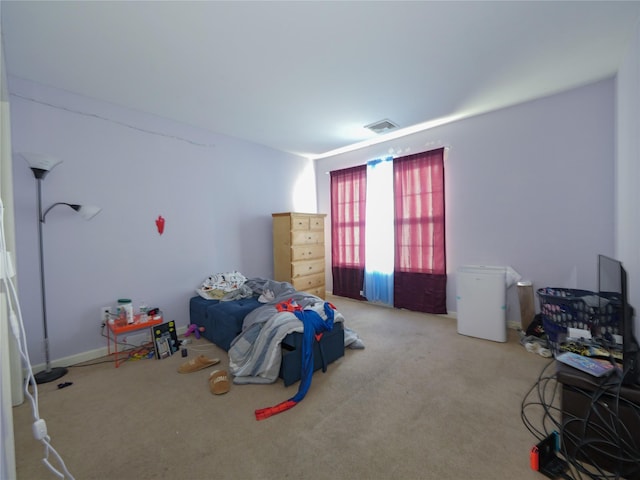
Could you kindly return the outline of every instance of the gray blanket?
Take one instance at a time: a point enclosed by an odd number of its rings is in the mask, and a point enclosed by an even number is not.
[[[273,383],[278,379],[281,362],[281,343],[285,336],[291,332],[303,332],[303,323],[291,312],[278,312],[276,304],[292,299],[304,309],[311,309],[317,312],[326,321],[326,315],[324,311],[324,300],[308,293],[296,291],[289,283],[266,280],[261,284],[253,284],[254,291],[260,290],[273,292],[273,299],[249,313],[244,320],[242,333],[232,341],[229,351],[229,369],[234,378],[234,384],[261,383]],[[336,311],[334,317],[334,322],[343,322],[344,318],[341,313]]]

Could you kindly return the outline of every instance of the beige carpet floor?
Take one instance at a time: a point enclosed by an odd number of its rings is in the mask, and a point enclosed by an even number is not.
[[[536,440],[523,424],[520,416],[522,400],[550,360],[528,352],[519,344],[517,332],[510,330],[507,344],[458,335],[455,319],[375,306],[337,297],[328,297],[344,315],[347,326],[357,332],[367,347],[363,350],[347,350],[344,357],[330,365],[326,373],[316,372],[308,395],[296,408],[262,421],[256,421],[253,411],[285,401],[297,392],[298,383],[285,389],[281,380],[271,385],[233,385],[226,395],[212,396],[206,383],[211,369],[228,366],[227,353],[202,339],[188,346],[189,359],[200,353],[221,359],[221,365],[190,374],[177,374],[177,369],[185,360],[178,355],[162,360],[127,361],[117,369],[111,362],[85,367],[72,367],[63,380],[74,384],[59,390],[56,382],[39,386],[40,416],[46,420],[52,443],[76,479],[127,480],[156,479],[486,479],[539,479],[543,477],[529,468],[529,452]],[[33,438],[31,405],[27,402],[13,408],[18,478],[26,480],[57,478],[42,463],[44,447]],[[180,325],[189,319],[176,319]]]

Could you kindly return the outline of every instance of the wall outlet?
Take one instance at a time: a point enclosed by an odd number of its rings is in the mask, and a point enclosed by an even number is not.
[[[100,310],[101,323],[105,324],[109,322],[109,318],[111,314],[111,307],[102,307]]]

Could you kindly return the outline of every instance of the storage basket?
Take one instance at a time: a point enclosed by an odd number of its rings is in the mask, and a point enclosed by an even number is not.
[[[537,293],[539,298],[542,317],[543,328],[547,337],[550,349],[555,356],[559,351],[559,347],[566,339],[568,328],[573,328],[589,330],[594,337],[605,337],[608,341],[612,339],[611,334],[618,334],[619,324],[619,304],[613,296],[607,299],[607,296],[601,297],[595,292],[584,290],[546,287],[538,289]],[[599,307],[603,298],[607,306]]]
[[[597,315],[595,315],[591,330],[594,337],[602,337],[609,341],[613,341],[612,335],[622,335],[622,318],[621,298],[619,294],[615,293],[601,293],[600,296],[606,301],[602,302],[602,307],[597,310]]]

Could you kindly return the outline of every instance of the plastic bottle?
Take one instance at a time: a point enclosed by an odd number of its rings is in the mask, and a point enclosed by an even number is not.
[[[147,305],[144,301],[140,306],[139,308],[140,312],[140,318],[139,322],[144,323],[148,321],[148,307]]]

